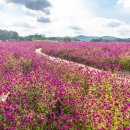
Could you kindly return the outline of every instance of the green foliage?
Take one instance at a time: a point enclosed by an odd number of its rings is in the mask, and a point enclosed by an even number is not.
[[[32,64],[31,60],[23,59],[21,59],[21,63],[20,64],[22,67],[22,73],[26,75],[26,74],[30,73],[30,68],[31,68],[33,64]]]
[[[4,41],[9,40],[15,40],[13,39],[18,40],[19,36],[17,32],[13,31],[9,31],[3,30],[0,29],[0,40]]]
[[[126,69],[130,71],[130,56],[125,56],[120,58],[122,59],[120,61],[123,69]]]
[[[69,36],[65,36],[67,37],[64,37],[63,41],[66,42],[71,42],[71,38]]]

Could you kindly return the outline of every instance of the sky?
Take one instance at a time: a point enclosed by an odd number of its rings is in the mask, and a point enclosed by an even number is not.
[[[0,0],[0,29],[4,30],[15,31],[16,31],[22,36],[39,33],[37,34],[43,34],[47,37],[54,36],[75,36],[79,35],[94,36],[114,36],[123,38],[127,38],[130,37],[130,0]]]

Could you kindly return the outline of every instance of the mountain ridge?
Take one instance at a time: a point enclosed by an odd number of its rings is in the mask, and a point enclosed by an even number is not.
[[[72,37],[71,36],[59,37],[45,37],[44,33],[43,35],[41,34],[35,34],[26,36],[22,37],[24,36],[19,36],[19,35],[16,31],[12,31],[2,30],[0,28],[0,41],[34,41],[38,40],[45,41],[58,41],[71,42],[69,41],[74,42],[130,42],[130,38],[122,38],[111,36],[90,36],[80,35]]]

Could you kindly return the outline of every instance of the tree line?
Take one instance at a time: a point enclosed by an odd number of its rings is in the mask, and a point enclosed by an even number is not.
[[[130,42],[130,38],[124,38],[126,39],[120,38],[109,36],[104,36],[100,37],[88,36],[81,35],[73,37],[66,36],[64,37],[45,37],[45,35],[43,34],[36,34],[25,36],[19,36],[19,35],[16,31],[12,31],[2,30],[0,28],[0,41],[48,41],[46,42],[51,41],[66,42]]]
[[[0,28],[0,40],[3,41],[28,41],[41,40],[45,40],[45,35],[38,34],[30,35],[23,37],[25,36],[19,36],[19,35],[16,31],[12,31],[2,30]]]

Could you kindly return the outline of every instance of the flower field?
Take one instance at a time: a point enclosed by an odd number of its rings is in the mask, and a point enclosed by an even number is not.
[[[84,69],[81,67],[77,67],[70,64],[59,62],[55,62],[43,56],[37,55],[35,51],[37,47],[42,47],[43,52],[47,54],[63,58],[95,67],[99,68],[116,70],[121,69],[130,70],[130,43],[59,43],[25,42],[0,42],[0,130],[130,130],[130,77],[120,76],[117,71],[114,75],[109,71],[98,72],[94,70],[90,70],[89,68]]]
[[[130,72],[130,43],[125,43],[121,42],[117,43],[118,42],[111,43],[113,42],[108,43],[103,42],[93,43],[95,42],[85,43],[81,43],[77,42],[79,43],[59,43],[55,44],[51,43],[47,44],[44,44],[43,52],[47,54],[69,60],[91,66],[97,68],[108,70],[109,69],[114,70],[115,68],[123,70],[129,70]]]

